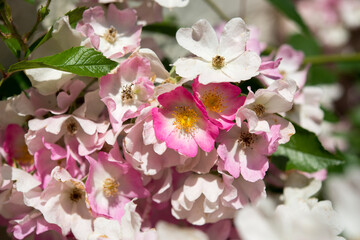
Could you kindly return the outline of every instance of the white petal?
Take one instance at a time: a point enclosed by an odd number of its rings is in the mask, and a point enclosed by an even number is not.
[[[233,18],[225,25],[224,29],[220,38],[220,41],[218,55],[219,55],[225,58],[225,61],[230,61],[237,57],[245,51],[246,42],[248,39],[250,34],[248,29],[247,29],[244,21],[240,18]]]
[[[218,45],[218,41],[216,33],[210,24],[207,20],[201,19],[192,26],[192,28],[182,28],[178,30],[176,34],[176,38],[180,46],[188,50],[194,54],[206,60],[210,61],[216,56],[216,52]]]
[[[192,79],[196,78],[197,76],[198,75],[211,69],[211,66],[209,62],[204,61],[199,58],[180,58],[173,64],[176,68],[176,73],[181,76],[185,78]]]
[[[244,53],[237,58],[230,62],[225,65],[221,70],[235,81],[246,80],[247,80],[257,75],[261,63],[261,59],[260,58],[257,54],[253,52],[245,51]]]

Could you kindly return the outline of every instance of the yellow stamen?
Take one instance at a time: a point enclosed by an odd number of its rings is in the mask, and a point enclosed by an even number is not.
[[[19,150],[19,157],[15,159],[19,164],[25,166],[23,165],[29,166],[33,165],[34,161],[34,156],[29,153],[26,145],[23,145]]]
[[[212,58],[212,66],[216,69],[222,69],[220,68],[224,67],[225,63],[225,58],[218,55]]]
[[[124,86],[121,91],[121,97],[123,102],[128,102],[132,100],[133,100],[134,96],[133,89],[132,91],[133,84],[129,84],[125,86]]]
[[[201,100],[205,106],[207,110],[219,113],[221,113],[226,107],[224,104],[224,99],[222,94],[219,94],[219,91],[216,89],[218,88],[216,88],[209,90],[205,91],[205,92],[201,98]]]
[[[193,133],[195,130],[195,126],[198,120],[198,116],[196,112],[193,108],[185,106],[180,106],[182,107],[175,107],[175,109],[172,114],[175,118],[173,125],[175,125],[177,129],[178,129],[188,134],[189,133]]]
[[[110,27],[104,35],[105,40],[112,44],[115,43],[116,39],[117,30],[113,27]]]
[[[250,108],[255,112],[258,117],[262,117],[265,112],[266,109],[265,108],[262,104],[256,104]]]
[[[103,192],[106,197],[112,197],[116,195],[117,195],[118,189],[119,185],[120,186],[119,182],[112,178],[106,178],[103,184]]]

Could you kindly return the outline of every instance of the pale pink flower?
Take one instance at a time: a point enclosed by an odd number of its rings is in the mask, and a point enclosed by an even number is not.
[[[3,218],[8,219],[19,219],[33,210],[24,200],[24,194],[32,193],[36,188],[38,191],[40,183],[38,180],[28,173],[20,169],[15,168],[7,165],[1,165],[0,168],[0,214]]]
[[[294,104],[292,109],[285,114],[286,117],[298,124],[302,127],[316,134],[319,134],[321,130],[321,124],[323,120],[324,116],[324,112],[320,107],[320,101],[323,94],[322,89],[316,86],[306,86],[300,91],[294,100]]]
[[[282,132],[282,138],[289,140],[289,134],[295,131],[290,122],[275,115],[277,113],[287,112],[292,109],[293,101],[297,89],[295,81],[289,80],[279,80],[274,82],[267,89],[260,89],[253,93],[250,88],[244,104],[240,108],[236,114],[236,123],[240,127],[245,119],[247,121],[250,133],[254,133],[259,131],[264,132],[270,132],[271,125],[280,123]]]
[[[339,13],[342,20],[347,27],[351,29],[355,29],[360,27],[360,2],[356,0],[341,0],[343,1],[339,1]]]
[[[256,206],[247,206],[236,214],[235,221],[235,225],[242,239],[247,240],[258,240],[262,239],[281,240],[289,239],[298,240],[302,239],[317,240],[344,240],[344,238],[338,236],[342,230],[342,225],[338,216],[332,207],[331,202],[327,200],[321,201],[311,196],[318,192],[321,187],[321,182],[316,180],[308,180],[303,176],[295,174],[295,178],[291,176],[284,190],[284,203],[275,207],[275,204],[269,198],[262,201]]]
[[[345,24],[341,20],[341,2],[344,2],[344,0],[321,0],[307,1],[297,1],[297,8],[299,12],[316,37],[319,39],[322,44],[332,48],[341,46],[347,43],[350,37],[349,31],[346,28]],[[357,11],[353,7],[351,11],[347,11],[346,15],[352,18],[353,10]]]
[[[43,148],[43,141],[49,143],[54,143],[63,137],[64,139],[65,145],[73,145],[69,143],[76,141],[77,144],[76,149],[72,149],[78,154],[84,156],[102,148],[105,141],[105,134],[109,126],[109,122],[96,123],[90,120],[70,115],[60,115],[44,119],[33,119],[29,121],[29,130],[25,137],[30,153],[34,153],[42,148]]]
[[[148,25],[152,23],[158,22],[162,22],[163,20],[162,7],[156,2],[158,1],[150,0],[146,0],[142,1],[141,5],[135,8],[138,18],[138,23],[142,25]],[[143,44],[143,40],[142,38],[141,44]]]
[[[193,53],[197,57],[187,58],[180,58],[174,64],[177,74],[188,79],[193,79],[198,76],[200,84],[207,84],[213,82],[238,82],[242,80],[247,80],[257,75],[261,60],[258,54],[245,49],[247,41],[249,37],[249,31],[241,18],[234,18],[226,24],[219,40],[218,39],[215,32],[210,23],[202,19],[195,23],[192,28],[183,28],[179,29],[176,35],[176,39],[181,46]]]
[[[202,102],[205,108],[210,121],[216,125],[221,129],[229,130],[234,124],[235,115],[237,111],[244,103],[246,97],[240,97],[241,92],[240,88],[236,86],[229,83],[211,83],[206,85],[200,84],[197,77],[193,82],[193,93],[196,100]]]
[[[55,144],[49,143],[44,142],[44,148],[41,149],[34,154],[34,159],[35,163],[36,171],[34,175],[36,178],[42,182],[42,188],[45,188],[51,179],[51,172],[56,166],[60,166],[67,170],[70,174],[78,179],[84,177],[83,173],[78,166],[76,161],[71,154],[69,149],[65,150],[65,149]]]
[[[233,177],[237,178],[241,175],[246,181],[254,182],[260,179],[263,179],[268,168],[269,167],[268,156],[275,152],[279,143],[280,135],[280,125],[272,125],[269,133],[261,132],[250,133],[247,123],[245,121],[241,127],[235,126],[227,132],[221,132],[217,140],[220,143],[217,149],[217,151],[222,161],[219,162],[219,167],[229,172]]]
[[[9,223],[8,232],[12,233],[16,239],[23,239],[26,237],[31,238],[32,235],[37,240],[38,235],[45,234],[49,237],[46,239],[57,240],[65,240],[66,238],[61,235],[61,231],[60,227],[55,224],[51,224],[46,221],[43,216],[41,212],[35,209],[34,209],[21,218],[12,220]]]
[[[137,18],[135,10],[129,9],[119,10],[114,4],[110,4],[105,17],[104,10],[99,6],[94,7],[84,11],[82,20],[77,24],[77,30],[81,32],[86,36],[90,38],[90,41],[93,46],[100,51],[107,57],[112,58],[118,58],[124,56],[124,55],[133,51],[139,46],[140,42],[141,26],[137,25]]]
[[[124,240],[156,240],[156,232],[152,230],[145,232],[140,232],[141,222],[141,218],[139,214],[135,211],[136,205],[131,201],[126,204],[124,208],[124,214],[120,222],[112,219],[107,219],[103,217],[99,217],[94,220],[94,231],[89,235],[89,240],[101,240],[105,239]]]
[[[149,176],[144,175],[142,178],[145,186],[150,192],[151,194],[151,200],[155,203],[167,203],[170,199],[173,192],[173,180],[172,171],[169,167],[160,172],[155,175]]]
[[[115,73],[107,75],[101,78],[100,83],[100,92],[99,92],[101,99],[107,106],[110,116],[110,120],[114,130],[118,131],[124,121],[130,118],[137,117],[140,113],[141,109],[149,105],[149,100],[152,96],[154,92],[154,84],[150,81],[151,73],[150,64],[147,59],[139,57],[133,57],[126,60],[120,64]]]
[[[196,156],[199,147],[206,152],[210,152],[214,147],[214,141],[218,134],[218,128],[209,121],[204,114],[204,108],[196,103],[194,97],[183,87],[179,87],[170,92],[162,94],[158,98],[159,103],[162,105],[162,108],[153,108],[152,111],[154,127],[156,138],[166,143],[167,147],[171,148],[186,156],[191,157]]]
[[[316,203],[316,205],[312,207],[308,206],[292,206],[280,205],[276,208],[270,200],[265,200],[257,206],[249,206],[238,212],[235,218],[235,224],[242,239],[247,240],[260,240],[264,239],[275,240],[285,240],[289,239],[296,240],[306,239],[313,240],[344,240],[344,238],[337,236],[339,232],[332,233],[334,227],[327,223],[329,221],[322,218],[320,214],[328,215],[333,214],[334,210],[333,210],[329,201],[323,201]]]
[[[275,59],[278,59],[277,67],[279,72],[281,75],[280,79],[289,79],[295,81],[299,89],[303,88],[305,84],[307,75],[310,65],[307,65],[305,68],[301,69],[301,64],[302,66],[304,58],[304,54],[302,51],[298,51],[292,48],[290,45],[284,44],[278,50]],[[260,78],[267,86],[273,83],[274,78],[265,74]],[[278,60],[281,59],[281,61]]]
[[[103,152],[99,152],[97,161],[90,157],[87,157],[90,163],[89,175],[86,182],[86,190],[89,196],[89,203],[91,207],[96,213],[107,216],[120,221],[124,213],[124,206],[133,198],[142,198],[148,196],[149,192],[143,187],[139,173],[132,169],[129,164],[115,161],[110,161],[107,153]]]
[[[45,95],[40,94],[38,90],[34,88],[30,88],[27,93],[29,100],[31,104],[31,115],[38,117],[43,117],[46,113],[50,112],[55,115],[63,114],[68,110],[70,106],[75,100],[79,95],[81,91],[85,88],[86,84],[80,80],[72,80],[65,83],[61,88],[57,94],[53,94]],[[17,105],[21,105],[20,101]]]
[[[195,172],[200,174],[204,174],[209,172],[211,169],[216,163],[218,159],[218,155],[216,150],[215,148],[209,152],[206,152],[201,149],[199,149],[197,154],[196,156],[191,158],[187,158],[184,162],[185,163],[176,166],[176,170],[180,173],[190,172]]]
[[[360,170],[358,166],[354,165],[348,165],[343,174],[339,175],[333,175],[329,176],[325,186],[325,195],[334,203],[334,208],[338,211],[341,223],[344,225],[344,229],[343,236],[349,239],[358,239],[360,236],[360,230],[358,227],[360,223],[360,209],[359,205],[360,197],[360,190],[359,186],[360,180]]]
[[[167,239],[178,240],[188,239],[197,240],[209,240],[209,238],[205,233],[200,230],[194,228],[188,227],[182,227],[162,221],[161,221],[156,224],[156,228],[157,238],[159,240],[169,240]]]
[[[43,191],[28,197],[27,203],[40,211],[43,215],[46,221],[57,225],[61,228],[61,232],[65,237],[71,231],[77,239],[86,240],[92,231],[92,221],[93,219],[90,208],[87,202],[87,195],[85,191],[85,185],[80,181],[71,177],[69,173],[64,169],[60,167],[55,167],[51,174],[52,179]]]
[[[185,219],[189,222],[195,225],[202,225],[206,223],[213,223],[222,219],[233,218],[236,209],[242,208],[246,204],[257,201],[257,199],[265,194],[265,186],[262,180],[253,183],[245,181],[243,178],[234,179],[229,176],[223,175],[223,179],[217,176],[210,174],[199,175],[193,174],[187,177],[182,187],[177,190],[173,193],[171,201],[172,207],[172,212],[173,216],[179,219]]]

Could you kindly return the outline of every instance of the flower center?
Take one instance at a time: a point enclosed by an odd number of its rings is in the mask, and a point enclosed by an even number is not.
[[[134,95],[132,89],[133,84],[129,84],[125,86],[122,88],[121,95],[122,93],[121,97],[123,102],[127,102],[132,100],[134,97]]]
[[[110,43],[113,44],[116,40],[117,31],[114,27],[110,27],[106,32],[104,36],[105,40]]]
[[[207,110],[209,110],[214,112],[221,113],[226,107],[224,104],[224,99],[222,94],[219,94],[219,91],[217,91],[217,88],[213,88],[215,89],[208,90],[205,92],[201,98],[201,99],[205,106]]]
[[[282,71],[279,71],[283,78],[284,80],[287,76],[287,75],[286,71],[280,70]]]
[[[103,192],[106,197],[112,197],[116,195],[118,191],[118,189],[117,188],[121,185],[115,179],[111,178],[106,178],[103,184]]]
[[[66,127],[68,134],[72,135],[73,137],[77,132],[79,127],[77,121],[76,121],[72,118],[68,118],[66,121]]]
[[[19,164],[25,166],[23,165],[29,166],[33,165],[34,161],[34,156],[31,155],[28,151],[26,144],[19,149],[19,157],[15,159]]]
[[[251,146],[255,141],[256,135],[254,134],[252,134],[248,132],[245,132],[241,133],[237,141],[238,141],[238,142],[241,146],[241,147],[245,148],[247,147],[251,147]]]
[[[218,55],[212,58],[212,66],[216,69],[222,69],[220,68],[224,67],[225,63],[225,58]]]
[[[196,112],[193,108],[185,106],[180,106],[182,107],[175,107],[175,109],[172,114],[175,118],[173,125],[175,125],[177,129],[178,129],[186,133],[190,133],[194,132],[195,128],[195,124],[197,123],[198,119],[197,113]]]
[[[261,104],[256,104],[250,108],[255,112],[258,117],[262,117],[265,112],[265,107]]]
[[[70,193],[70,199],[74,202],[78,202],[82,197],[83,192],[83,188],[82,186],[78,186],[77,182],[74,186],[74,187]]]

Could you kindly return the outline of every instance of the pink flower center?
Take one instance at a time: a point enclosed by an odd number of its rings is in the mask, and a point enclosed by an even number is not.
[[[250,146],[255,142],[256,136],[255,134],[252,134],[248,132],[245,132],[241,133],[237,141],[238,141],[238,142],[242,148],[252,147]]]
[[[179,107],[175,107],[175,109],[172,114],[175,118],[173,125],[175,125],[177,129],[181,130],[183,132],[187,133],[192,133],[194,132],[196,128],[195,127],[198,120],[198,116],[196,112],[193,108],[186,106],[183,106]]]
[[[123,102],[127,102],[132,100],[134,97],[132,89],[133,85],[134,84],[129,84],[125,86],[124,86],[121,91],[121,97]]]
[[[120,186],[119,182],[112,178],[106,178],[103,184],[103,192],[106,197],[112,197],[116,195],[118,191],[118,187]]]
[[[201,100],[204,104],[207,110],[213,111],[214,112],[221,113],[226,107],[224,104],[224,99],[222,94],[219,94],[219,91],[217,91],[217,88],[213,88],[215,89],[208,90],[205,92],[201,98]]]
[[[220,68],[224,67],[225,63],[225,58],[221,56],[218,55],[212,58],[212,66],[216,69],[222,69]]]
[[[77,120],[76,122],[73,118],[68,118],[66,121],[66,127],[68,134],[72,135],[73,137],[77,132],[79,127],[78,126]]]

